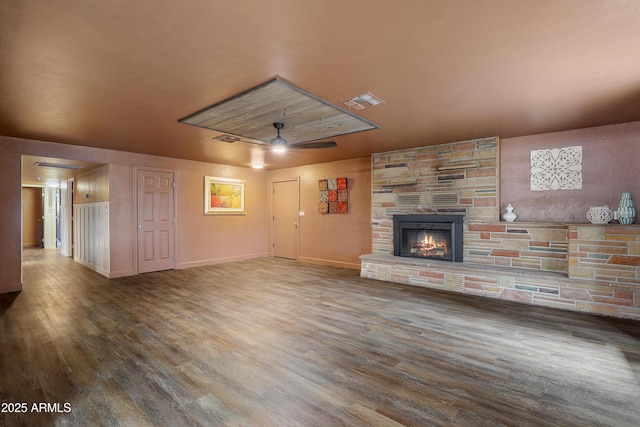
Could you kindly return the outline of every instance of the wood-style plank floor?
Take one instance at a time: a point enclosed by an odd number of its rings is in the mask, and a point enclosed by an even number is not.
[[[0,413],[0,425],[157,426],[401,426],[640,426],[640,323],[533,307],[363,279],[355,271],[268,258],[109,280],[61,255],[55,250],[29,249],[24,255],[24,291],[0,297],[0,401],[6,411],[11,403],[28,403],[27,413]]]

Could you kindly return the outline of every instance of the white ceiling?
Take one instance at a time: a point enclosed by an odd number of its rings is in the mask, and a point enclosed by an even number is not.
[[[634,0],[329,0],[314,2],[294,0],[182,0],[139,0],[128,2],[98,2],[82,0],[25,0],[0,2],[0,134],[19,137],[235,165],[249,166],[254,145],[216,141],[217,132],[178,123],[178,119],[279,76],[300,88],[335,105],[355,95],[370,91],[386,103],[354,113],[380,128],[334,138],[338,148],[295,151],[282,156],[265,153],[266,168],[277,168],[365,156],[372,153],[497,135],[503,138],[640,120],[640,1]]]

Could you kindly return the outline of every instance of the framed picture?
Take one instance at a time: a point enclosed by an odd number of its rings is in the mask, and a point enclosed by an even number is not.
[[[245,188],[246,182],[242,180],[205,176],[204,179],[204,214],[208,215],[229,214],[245,214]]]

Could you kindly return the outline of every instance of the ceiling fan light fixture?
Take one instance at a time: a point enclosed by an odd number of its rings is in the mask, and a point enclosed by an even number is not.
[[[271,150],[275,153],[282,153],[286,152],[287,148],[287,146],[286,141],[282,140],[283,139],[278,140],[277,141],[275,137],[271,142]]]
[[[273,152],[278,153],[285,153],[287,146],[287,141],[280,136],[280,130],[284,127],[284,123],[278,122],[273,123],[273,127],[277,130],[277,136],[270,141],[270,145]]]

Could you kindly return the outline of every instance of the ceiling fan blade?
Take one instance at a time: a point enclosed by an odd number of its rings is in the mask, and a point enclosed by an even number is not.
[[[309,142],[293,144],[289,144],[286,148],[293,149],[308,149],[329,148],[333,148],[338,146],[334,141],[320,141],[318,142]]]

